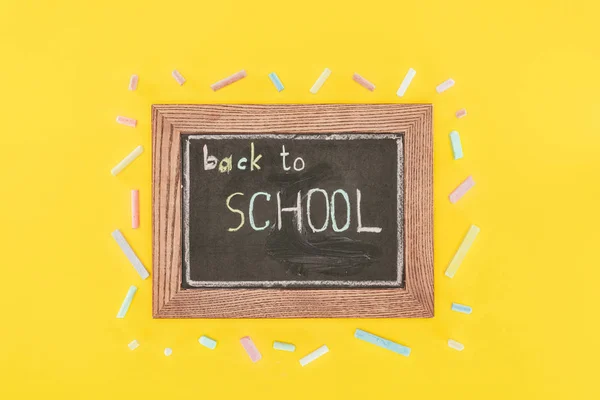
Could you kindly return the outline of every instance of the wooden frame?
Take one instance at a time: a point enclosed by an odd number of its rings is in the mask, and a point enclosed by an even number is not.
[[[152,153],[153,275],[153,318],[367,318],[432,317],[434,312],[433,267],[433,173],[432,104],[331,104],[327,105],[152,105]],[[182,290],[181,285],[182,262],[181,213],[181,154],[180,135],[195,133],[344,133],[400,133],[404,134],[405,186],[404,198],[405,272],[405,287],[384,289],[194,289]]]

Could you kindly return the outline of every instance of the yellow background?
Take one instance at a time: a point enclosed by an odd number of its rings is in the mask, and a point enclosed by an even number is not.
[[[441,0],[413,1],[160,1],[31,1],[3,1],[0,7],[0,177],[0,398],[192,398],[333,399],[442,398],[447,399],[598,398],[599,213],[600,133],[600,33],[597,1]],[[141,281],[110,236],[119,227],[147,266],[151,265],[151,211],[150,106],[154,103],[227,103],[398,102],[433,102],[435,123],[435,318],[426,320],[152,320],[151,315],[151,279]],[[454,279],[445,278],[443,272],[471,222],[483,230]],[[357,326],[412,347],[409,359],[352,338]],[[460,203],[451,206],[446,195],[470,173],[478,184]],[[140,230],[130,229],[129,190],[140,188],[142,217]],[[139,143],[147,152],[116,178],[109,170]],[[244,335],[252,336],[265,357],[253,365],[237,341]],[[248,78],[214,94],[208,85],[243,68]],[[114,318],[130,284],[140,287],[125,320]],[[466,158],[453,161],[447,133],[455,128],[461,135]],[[297,359],[324,343],[331,352],[303,369]],[[418,72],[404,99],[394,95],[409,66]],[[308,90],[326,66],[333,74],[316,96]],[[355,71],[378,85],[374,93],[368,92],[350,79]],[[296,343],[297,353],[275,352],[270,346],[274,339]],[[203,348],[195,340],[204,333],[220,341],[215,352]],[[452,300],[474,306],[470,317],[449,311]],[[115,123],[117,114],[139,119],[136,130]],[[275,70],[287,88],[279,94],[266,76]],[[457,85],[439,96],[434,87],[451,76]],[[189,81],[180,88],[169,73],[176,67]],[[466,344],[462,353],[446,347],[448,337]],[[127,91],[130,74],[140,75],[139,90]],[[464,106],[470,115],[457,121],[453,113]],[[132,353],[126,346],[135,337],[142,345]],[[169,345],[175,352],[167,359],[162,350]]]

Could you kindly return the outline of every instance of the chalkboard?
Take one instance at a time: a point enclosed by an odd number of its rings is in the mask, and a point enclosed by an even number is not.
[[[212,105],[152,105],[152,242],[153,318],[365,318],[432,317],[434,312],[433,265],[433,108],[430,104]]]
[[[401,134],[356,134],[319,134],[269,135],[244,134],[182,135],[183,200],[182,205],[183,265],[182,288],[231,287],[349,287],[403,287],[403,151]]]

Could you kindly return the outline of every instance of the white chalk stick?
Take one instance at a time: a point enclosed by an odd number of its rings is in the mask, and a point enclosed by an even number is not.
[[[132,285],[129,289],[123,301],[119,311],[116,317],[121,319],[124,318],[131,304],[132,300],[134,296],[137,291],[137,287]]]
[[[138,75],[135,74],[131,76],[129,84],[129,90],[132,91],[136,90],[138,85]]]
[[[464,345],[463,344],[451,339],[449,339],[448,342],[448,346],[458,351],[462,351],[464,349]]]
[[[325,354],[329,352],[328,346],[324,345],[317,349],[299,360],[300,364],[304,366],[315,360]]]
[[[164,349],[164,355],[168,357],[171,356],[173,352],[171,348],[168,347]]]
[[[137,147],[128,155],[111,170],[111,175],[115,176],[119,173],[131,163],[139,156],[143,153],[143,145],[142,147],[141,145]]]
[[[448,79],[440,84],[436,87],[436,91],[439,93],[441,93],[451,88],[455,83],[453,79]]]
[[[320,89],[328,78],[330,76],[331,72],[332,71],[327,68],[325,68],[321,75],[319,77],[311,88],[310,91],[312,94],[316,94]]]
[[[398,97],[402,97],[405,93],[412,81],[412,80],[416,74],[415,70],[411,68],[410,67],[404,78],[396,94],[397,94]]]
[[[118,229],[111,233],[113,237],[122,250],[125,254],[128,259],[138,273],[142,279],[148,278],[149,274],[148,272],[131,247],[125,238],[122,234],[119,229]]]
[[[134,350],[139,347],[139,344],[137,340],[134,340],[128,344],[128,348],[131,350]]]

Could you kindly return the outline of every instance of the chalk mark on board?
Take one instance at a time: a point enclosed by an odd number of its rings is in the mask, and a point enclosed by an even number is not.
[[[348,276],[358,274],[380,257],[381,251],[377,246],[347,237],[337,235],[323,234],[309,239],[307,229],[298,230],[293,220],[297,216],[288,213],[282,216],[282,230],[272,229],[267,237],[265,246],[267,254],[287,267],[287,272],[299,276],[306,276],[311,273],[318,273],[331,276]],[[268,177],[269,181],[276,182],[283,185],[281,192],[282,203],[293,203],[299,190],[306,194],[308,188],[317,187],[319,183],[332,178],[333,169],[329,164],[320,163],[299,174],[273,174]],[[308,195],[302,197],[303,202]]]

